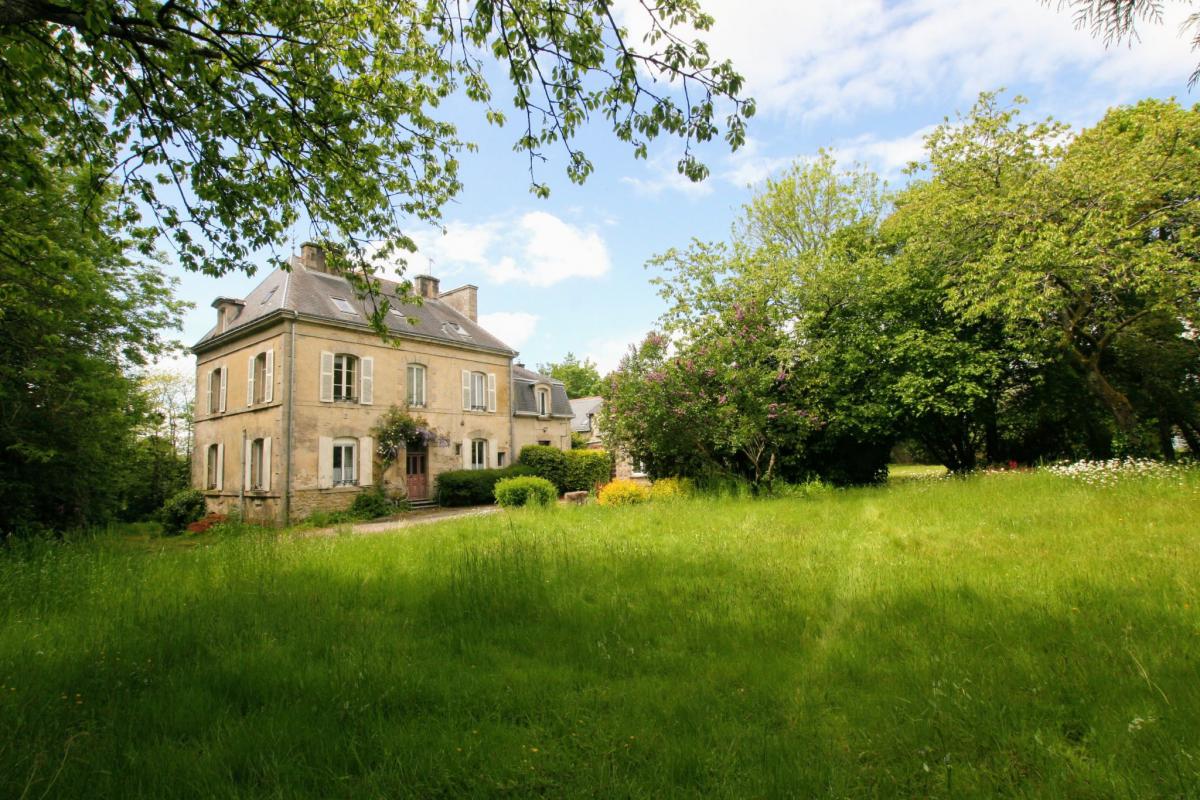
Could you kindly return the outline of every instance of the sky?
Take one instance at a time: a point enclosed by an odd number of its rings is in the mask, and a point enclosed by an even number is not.
[[[1188,91],[1188,77],[1200,58],[1179,30],[1188,5],[1168,3],[1163,25],[1142,25],[1140,43],[1109,46],[1074,26],[1070,13],[1036,0],[791,0],[701,0],[716,25],[702,36],[715,57],[730,59],[747,80],[745,93],[758,102],[745,146],[732,154],[722,140],[708,143],[697,151],[712,172],[707,181],[692,183],[674,171],[683,143],[665,136],[651,145],[649,157],[640,161],[607,131],[604,118],[595,118],[580,141],[596,170],[582,187],[566,179],[564,153],[552,151],[537,176],[552,186],[549,199],[538,199],[529,192],[528,160],[511,148],[520,131],[513,122],[503,129],[486,125],[481,108],[456,106],[451,119],[480,150],[462,155],[463,192],[444,212],[443,230],[417,223],[410,230],[421,251],[409,259],[408,275],[427,271],[440,279],[442,291],[467,283],[478,285],[480,324],[516,349],[528,366],[560,359],[568,352],[594,360],[603,372],[614,369],[625,350],[652,329],[663,308],[645,264],[654,255],[693,240],[724,240],[739,209],[765,179],[826,146],[842,161],[858,161],[878,171],[893,187],[904,183],[903,166],[922,155],[923,136],[944,119],[969,108],[980,92],[1001,89],[1028,97],[1025,118],[1054,117],[1079,129],[1095,123],[1109,107],[1152,97],[1175,97],[1188,106],[1200,102],[1200,90]],[[197,341],[215,322],[211,302],[217,295],[244,297],[265,275],[212,278],[171,268],[180,281],[179,296],[194,303],[179,338],[186,346]],[[190,373],[190,356],[175,361]],[[307,238],[304,230],[295,231],[296,246]]]

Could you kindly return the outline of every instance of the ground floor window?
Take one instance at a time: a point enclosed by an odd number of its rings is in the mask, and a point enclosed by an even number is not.
[[[357,442],[353,439],[339,439],[334,441],[332,458],[333,478],[333,485],[352,485],[357,483],[356,464],[356,456]]]
[[[483,439],[473,439],[471,442],[471,469],[483,469],[487,467],[487,440]]]
[[[502,467],[505,465],[506,455],[505,451],[499,451],[496,456],[497,462],[497,467]]]
[[[220,452],[220,448],[218,444],[212,444],[207,447],[206,464],[207,471],[206,486],[210,490],[219,488]]]
[[[260,490],[263,488],[264,460],[264,440],[261,438],[256,438],[251,442],[250,463],[250,488],[254,490]]]

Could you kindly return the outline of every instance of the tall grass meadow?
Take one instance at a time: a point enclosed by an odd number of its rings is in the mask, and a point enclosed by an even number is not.
[[[759,499],[698,497],[634,506],[513,510],[370,536],[317,536],[246,529],[189,546],[108,535],[73,542],[16,544],[0,554],[0,797],[407,797],[491,796],[1188,797],[1200,793],[1200,484],[1193,471],[1096,484],[1046,472],[945,480],[907,480],[883,489],[801,491]]]

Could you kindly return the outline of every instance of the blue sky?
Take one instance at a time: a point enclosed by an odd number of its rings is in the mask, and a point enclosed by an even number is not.
[[[710,179],[694,185],[674,172],[682,143],[663,139],[652,145],[649,160],[635,160],[597,118],[581,142],[597,169],[584,186],[572,185],[565,175],[563,153],[553,153],[538,175],[553,187],[549,200],[530,195],[527,161],[510,148],[519,130],[486,126],[480,109],[464,106],[452,113],[464,137],[479,144],[479,152],[462,154],[463,193],[444,211],[445,232],[423,225],[412,228],[422,252],[410,260],[409,274],[427,270],[441,279],[443,290],[468,282],[479,286],[479,309],[483,325],[519,350],[529,366],[573,352],[611,370],[626,347],[650,330],[662,308],[644,264],[652,255],[696,239],[724,239],[738,210],[764,178],[823,147],[832,147],[841,159],[866,163],[895,185],[906,162],[920,156],[923,135],[946,116],[968,108],[980,91],[1004,88],[1029,98],[1028,116],[1052,115],[1077,127],[1091,125],[1108,107],[1152,96],[1175,96],[1188,105],[1200,100],[1186,85],[1198,57],[1178,31],[1188,6],[1169,4],[1163,26],[1144,26],[1139,44],[1109,48],[1073,26],[1070,14],[1030,0],[841,0],[837,3],[704,0],[717,23],[704,37],[717,57],[729,57],[747,78],[747,93],[759,102],[746,147],[733,154],[719,141],[699,150],[712,172]],[[262,278],[233,275],[216,279],[172,269],[181,278],[180,296],[195,303],[180,337],[186,345],[196,341],[212,324],[211,300],[218,295],[242,297]],[[636,29],[637,18],[628,10],[625,19]],[[296,243],[306,239],[306,230],[296,230]]]

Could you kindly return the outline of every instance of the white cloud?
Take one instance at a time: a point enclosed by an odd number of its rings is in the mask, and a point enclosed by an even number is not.
[[[584,349],[583,357],[590,359],[596,364],[599,373],[604,376],[616,369],[621,359],[628,351],[631,345],[639,344],[645,337],[648,330],[638,331],[621,336],[604,337],[592,339]]]
[[[880,139],[868,133],[835,145],[833,151],[839,162],[845,166],[853,162],[858,162],[872,168],[884,177],[893,176],[905,168],[910,162],[920,160],[925,154],[925,139],[937,126],[930,125],[893,139]]]
[[[763,154],[761,143],[756,139],[748,138],[744,146],[729,156],[727,160],[728,167],[719,176],[739,188],[758,184],[776,172],[785,168],[798,159],[793,156],[772,156]]]
[[[419,233],[413,236],[420,250],[408,259],[410,273],[428,271],[440,277],[457,274],[467,267],[479,269],[494,283],[518,282],[540,287],[546,287],[571,278],[598,278],[610,272],[611,264],[604,238],[594,229],[573,225],[548,212],[534,211],[515,217],[498,218],[479,223],[451,222],[446,225],[444,234]]]
[[[1142,42],[1108,49],[1088,31],[1075,29],[1070,11],[1030,0],[844,0],[834,3],[763,0],[752,4],[739,0],[706,0],[704,9],[716,19],[712,30],[700,34],[716,58],[730,58],[747,79],[746,93],[758,99],[760,113],[802,119],[850,119],[865,111],[891,109],[948,95],[967,103],[981,90],[1019,83],[1050,87],[1069,71],[1078,70],[1090,77],[1080,79],[1080,93],[1109,92],[1108,103],[1128,101],[1165,82],[1182,90],[1198,58],[1178,29],[1189,10],[1186,4],[1165,4],[1163,25],[1141,25]],[[636,32],[645,28],[640,3],[625,0],[620,5],[622,20]]]
[[[713,189],[711,177],[703,181],[695,182],[678,171],[677,162],[671,160],[666,154],[650,158],[645,163],[644,176],[623,176],[620,181],[631,186],[640,194],[653,197],[657,197],[665,191],[673,191],[692,198],[701,198],[711,193]]]
[[[525,312],[493,312],[479,316],[479,324],[486,330],[511,347],[518,349],[531,339],[540,318],[536,315]]]

